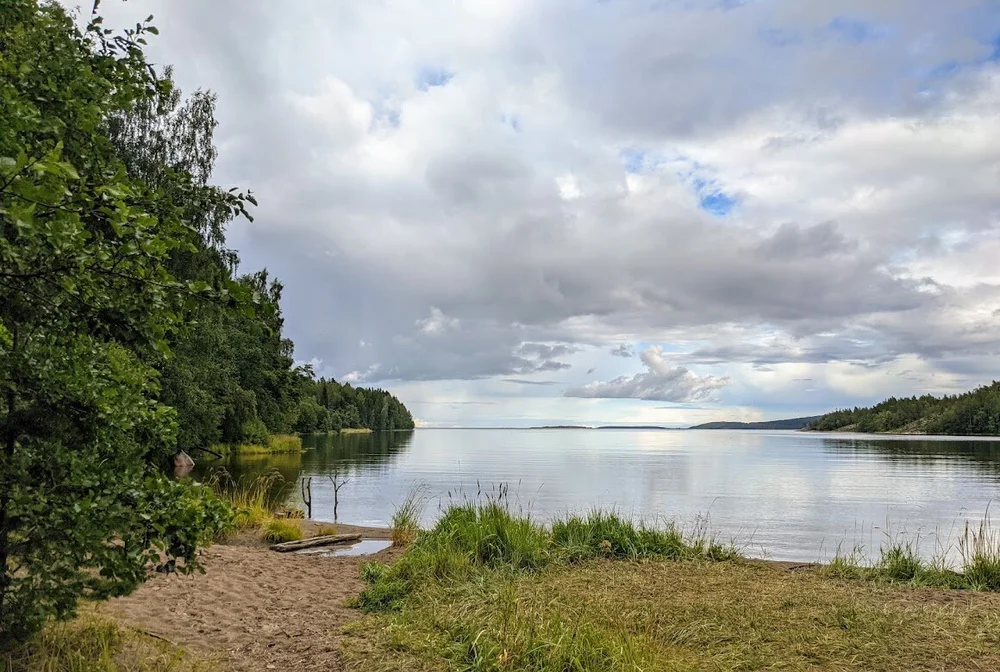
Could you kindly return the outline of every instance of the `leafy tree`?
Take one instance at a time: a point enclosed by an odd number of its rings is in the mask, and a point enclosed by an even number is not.
[[[226,522],[227,509],[203,490],[167,480],[160,469],[173,451],[178,429],[173,410],[158,402],[160,379],[156,367],[182,333],[186,319],[204,297],[237,306],[250,306],[251,290],[224,277],[217,283],[179,279],[170,272],[181,256],[198,251],[200,223],[191,214],[190,199],[201,199],[198,212],[246,212],[242,195],[203,189],[197,174],[182,166],[171,171],[169,186],[144,180],[125,165],[107,130],[111,120],[167,95],[170,84],[155,77],[143,58],[142,45],[154,28],[146,24],[114,37],[96,17],[82,33],[59,5],[23,0],[0,3],[0,458],[0,646],[38,629],[45,618],[71,615],[80,596],[99,597],[129,592],[143,580],[151,563],[165,570],[189,571],[197,566],[196,548]]]
[[[343,385],[333,380],[313,379],[310,371],[304,371],[301,383],[303,399],[299,416],[295,425],[295,430],[301,432],[336,430],[348,428],[365,428],[377,431],[409,430],[414,428],[414,421],[409,411],[396,397],[381,389],[355,388],[348,383]]]
[[[824,416],[811,425],[810,429],[821,431],[832,431],[849,429],[861,432],[913,432],[948,435],[1000,435],[1000,383],[995,382],[961,395],[937,397],[929,395],[900,399],[892,397],[872,407],[837,410]]]

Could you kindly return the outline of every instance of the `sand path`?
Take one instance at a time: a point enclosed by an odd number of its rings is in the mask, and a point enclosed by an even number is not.
[[[346,607],[345,602],[363,588],[359,573],[362,564],[374,558],[389,562],[399,552],[391,548],[369,557],[324,557],[276,553],[258,544],[218,544],[204,551],[203,561],[207,573],[190,576],[156,576],[131,595],[108,602],[101,609],[129,625],[162,638],[194,654],[216,661],[220,670],[343,670],[338,653],[338,644],[344,624],[361,616],[359,612]],[[387,538],[388,530],[338,525],[338,532],[362,532],[366,538]]]

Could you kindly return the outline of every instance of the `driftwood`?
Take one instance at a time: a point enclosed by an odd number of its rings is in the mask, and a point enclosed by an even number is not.
[[[289,552],[309,548],[323,546],[328,546],[337,544],[358,541],[361,539],[361,534],[339,534],[337,535],[324,535],[306,539],[275,544],[270,547],[271,550],[279,552]]]

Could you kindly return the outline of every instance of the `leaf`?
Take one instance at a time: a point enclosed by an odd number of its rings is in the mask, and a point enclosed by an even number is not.
[[[147,26],[145,31],[149,32],[154,35],[159,35],[159,30],[154,26]]]

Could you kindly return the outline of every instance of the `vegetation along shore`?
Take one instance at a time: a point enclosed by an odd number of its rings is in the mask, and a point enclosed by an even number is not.
[[[216,96],[201,89],[185,98],[173,82],[170,68],[156,68],[144,58],[145,45],[159,33],[150,19],[122,32],[106,29],[98,13],[75,18],[57,3],[13,0],[0,3],[0,400],[0,651],[28,642],[46,623],[73,617],[80,602],[125,595],[155,574],[192,573],[202,569],[200,548],[249,523],[273,537],[294,535],[295,522],[262,516],[259,507],[228,499],[223,490],[169,477],[180,451],[202,456],[301,451],[299,432],[411,429],[415,423],[406,408],[391,394],[316,377],[310,366],[295,366],[291,341],[283,336],[282,285],[265,271],[241,273],[238,253],[226,246],[226,228],[237,219],[251,220],[256,198],[251,191],[212,185]]]
[[[609,511],[563,517],[546,526],[510,510],[504,497],[450,506],[429,531],[416,529],[422,501],[413,496],[399,507],[390,530],[300,521],[267,505],[265,479],[228,486],[215,483],[216,492],[237,511],[230,528],[201,556],[207,573],[188,577],[157,576],[132,595],[86,609],[76,621],[51,625],[3,659],[11,672],[35,669],[189,671],[280,669],[323,670],[653,670],[742,669],[989,670],[1000,664],[1000,562],[1000,543],[987,525],[968,531],[961,545],[962,566],[948,569],[941,558],[928,562],[917,557],[905,541],[885,545],[866,561],[857,548],[824,566],[749,560],[732,544],[713,538],[704,526],[684,531],[671,524],[642,525]],[[266,547],[273,540],[352,532],[392,545],[368,558],[275,553]],[[294,535],[272,536],[275,520],[296,531]]]
[[[968,436],[1000,436],[1000,382],[994,382],[962,394],[939,397],[928,395],[906,398],[890,398],[872,407],[838,410],[825,415],[808,425],[807,429],[815,431],[849,431],[870,433],[922,434]]]

